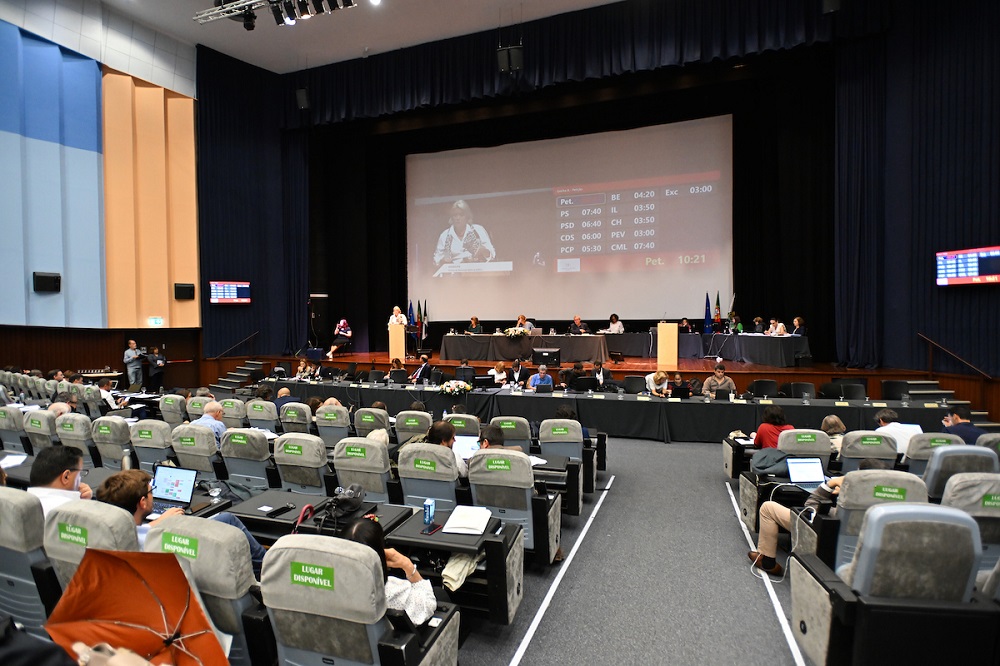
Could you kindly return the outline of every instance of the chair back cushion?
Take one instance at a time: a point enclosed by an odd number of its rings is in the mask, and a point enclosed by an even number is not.
[[[273,402],[259,399],[255,399],[246,403],[246,415],[249,419],[256,420],[263,420],[278,421],[278,412],[276,407]]]
[[[22,490],[0,486],[0,548],[6,548],[18,552],[26,553],[42,548],[44,519],[42,507],[39,498]]]
[[[84,442],[93,441],[92,432],[91,421],[88,417],[81,414],[73,413],[68,413],[57,417],[55,424],[56,430],[61,441],[67,441]]]
[[[318,408],[316,414],[316,421],[317,427],[349,427],[350,423],[350,418],[348,409],[342,406],[332,405],[325,405]]]
[[[932,497],[941,497],[951,476],[958,473],[995,473],[1000,472],[1000,462],[996,452],[991,449],[970,445],[953,445],[938,447],[933,450],[927,464],[923,478],[927,486],[928,494]]]
[[[829,435],[822,430],[802,429],[783,430],[779,435],[777,448],[788,455],[798,457],[807,457],[811,456],[828,458],[831,454],[831,445]]]
[[[489,423],[498,427],[503,431],[505,441],[510,440],[524,441],[531,439],[531,431],[529,422],[525,418],[516,416],[496,416]]]
[[[582,426],[578,421],[569,419],[547,419],[542,421],[539,427],[539,443],[562,442],[578,443],[583,441]]]
[[[172,431],[171,438],[173,448],[176,454],[210,457],[218,453],[214,432],[209,427],[188,424],[179,426]]]
[[[170,447],[172,443],[172,433],[169,423],[153,419],[144,419],[137,422],[130,427],[130,438],[133,445],[149,448],[165,449]]]
[[[928,460],[934,449],[941,446],[960,445],[964,445],[964,440],[960,437],[956,435],[944,433],[920,433],[912,436],[909,441],[906,451],[906,458],[913,460]]]
[[[237,458],[255,461],[267,461],[270,457],[267,437],[262,431],[248,428],[233,428],[228,430],[222,435],[220,449],[223,457]]]
[[[281,406],[280,413],[280,421],[287,423],[307,424],[311,423],[312,413],[308,405],[298,402],[289,402]]]
[[[468,463],[470,484],[519,488],[533,488],[534,482],[529,458],[525,453],[511,450],[481,449],[470,457]]]
[[[390,461],[386,445],[381,442],[365,437],[347,437],[338,442],[334,450],[334,466],[338,471],[343,470],[384,473],[389,471]]]
[[[872,458],[888,460],[895,460],[897,453],[895,437],[870,430],[859,430],[846,433],[843,437],[840,454],[841,458]]]
[[[44,549],[53,564],[64,590],[88,548],[111,550],[138,551],[139,547],[135,523],[132,515],[118,507],[95,500],[71,500],[51,510],[45,520],[44,535]]]
[[[27,433],[51,436],[57,434],[56,427],[56,417],[53,413],[46,410],[39,409],[26,413],[23,420],[24,429]]]
[[[301,433],[287,433],[275,439],[274,448],[274,457],[276,464],[298,467],[305,467],[314,469],[322,467],[327,464],[326,450],[322,439],[317,436]]]
[[[406,445],[399,450],[399,460],[397,470],[400,477],[434,480],[455,481],[458,477],[454,453],[448,447],[424,442],[415,442]]]

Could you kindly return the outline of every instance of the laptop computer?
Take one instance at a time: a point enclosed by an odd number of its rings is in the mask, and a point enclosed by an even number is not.
[[[728,401],[730,397],[730,391],[727,389],[720,389],[715,390],[715,400],[720,401]]]
[[[480,449],[479,438],[473,435],[456,435],[455,441],[452,448],[464,461],[470,458],[474,453]]]
[[[685,399],[690,397],[690,386],[672,387],[671,393],[671,397],[681,399]]]
[[[152,484],[153,500],[153,512],[146,520],[153,520],[159,517],[167,510],[177,507],[183,509],[186,513],[190,512],[191,502],[196,485],[197,470],[160,465],[156,469]]]
[[[535,388],[536,395],[537,394],[552,393],[554,388],[553,384],[538,384]]]
[[[791,484],[806,492],[810,493],[817,489],[827,478],[824,473],[821,459],[817,457],[808,458],[804,457],[787,457],[786,461]]]

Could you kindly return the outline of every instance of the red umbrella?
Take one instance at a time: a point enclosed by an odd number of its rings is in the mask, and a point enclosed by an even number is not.
[[[173,664],[177,666],[227,664],[227,660],[209,621],[174,554],[115,551],[88,549],[76,572],[45,627],[51,638],[73,656],[72,643],[79,641],[91,646],[101,643],[127,648],[155,664]]]

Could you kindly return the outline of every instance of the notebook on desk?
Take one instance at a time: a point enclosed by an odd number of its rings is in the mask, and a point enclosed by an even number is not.
[[[196,484],[197,470],[160,465],[156,469],[152,484],[153,504],[153,511],[146,520],[154,520],[171,508],[182,508],[186,513],[190,512],[192,499]]]
[[[826,479],[821,459],[817,457],[805,458],[788,457],[786,460],[790,482],[802,490],[810,493],[816,490]]]

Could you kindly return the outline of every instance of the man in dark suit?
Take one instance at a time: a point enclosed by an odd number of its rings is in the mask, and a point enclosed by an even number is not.
[[[508,371],[508,383],[515,385],[524,386],[531,374],[531,373],[528,369],[521,366],[519,359],[515,359],[512,364],[512,366]]]
[[[280,412],[282,406],[290,402],[296,402],[296,398],[291,395],[289,389],[285,387],[278,389],[277,398],[274,400],[275,408]]]
[[[429,359],[427,355],[421,355],[420,357],[421,365],[409,376],[412,383],[417,384],[421,383],[425,379],[429,381],[431,376],[432,369],[429,363]]]
[[[569,333],[575,335],[592,333],[588,324],[582,322],[580,316],[575,315],[572,323],[569,328]]]
[[[600,361],[595,361],[594,365],[593,376],[598,379],[598,381],[601,387],[614,386],[614,383],[611,371],[603,368],[603,363]]]

